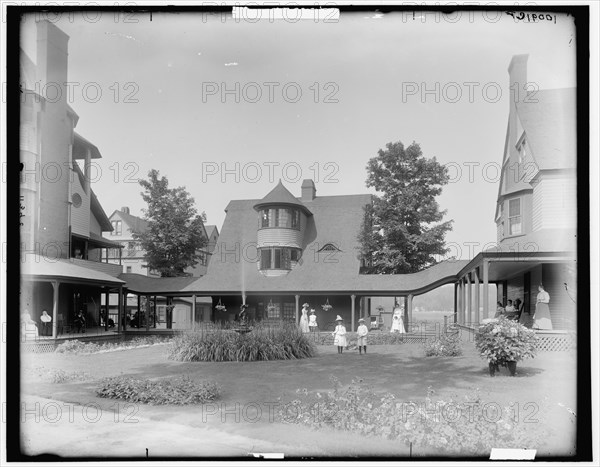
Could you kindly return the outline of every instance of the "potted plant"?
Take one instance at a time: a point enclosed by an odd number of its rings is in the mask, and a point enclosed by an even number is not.
[[[534,332],[517,322],[502,316],[496,319],[492,319],[484,320],[480,326],[475,338],[476,347],[482,358],[487,359],[489,366],[490,376],[494,376],[495,372],[499,371],[499,366],[506,366],[509,370],[512,377],[516,372],[517,362],[527,358],[534,358],[537,347],[537,340]]]

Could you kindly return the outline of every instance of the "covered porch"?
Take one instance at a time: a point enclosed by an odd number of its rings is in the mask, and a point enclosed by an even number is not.
[[[103,319],[100,301],[101,294],[116,293],[120,298],[125,282],[106,273],[82,265],[83,260],[48,258],[37,255],[27,254],[22,265],[21,326],[21,335],[23,340],[65,339],[80,336],[96,337],[118,333],[120,328],[111,329],[106,319]],[[51,318],[49,322],[40,318],[44,310]],[[118,313],[122,313],[123,305],[119,302]],[[81,311],[82,319],[78,316]]]
[[[574,257],[566,253],[544,252],[536,252],[516,254],[512,252],[481,252],[459,272],[454,291],[454,300],[455,322],[466,327],[476,328],[482,320],[495,317],[496,309],[490,306],[490,302],[500,302],[504,307],[508,300],[520,299],[523,304],[523,323],[532,328],[539,285],[543,284],[551,299],[549,305],[554,331],[576,331],[576,301],[575,297],[576,275],[576,263]],[[490,297],[489,284],[496,284],[497,293],[495,297]]]

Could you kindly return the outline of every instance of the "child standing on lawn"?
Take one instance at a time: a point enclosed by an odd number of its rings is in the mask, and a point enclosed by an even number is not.
[[[343,319],[337,314],[336,320],[337,324],[335,329],[332,334],[334,337],[334,345],[337,346],[339,355],[343,353],[343,348],[347,345],[346,338],[346,329],[343,323]]]
[[[362,350],[364,347],[364,353],[367,354],[367,339],[368,329],[363,318],[359,318],[359,325],[357,331],[358,337],[357,341],[357,345],[359,350],[359,354],[362,354]]]

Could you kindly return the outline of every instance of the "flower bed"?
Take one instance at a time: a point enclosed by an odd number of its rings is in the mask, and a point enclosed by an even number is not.
[[[117,342],[116,343],[110,342],[102,344],[77,340],[68,340],[58,345],[54,351],[57,353],[74,354],[88,354],[124,350],[165,343],[170,336],[168,338],[157,336],[141,336],[130,340]]]
[[[219,394],[219,386],[213,382],[198,383],[185,376],[173,379],[154,381],[146,379],[142,380],[124,376],[104,378],[95,392],[100,397],[124,400],[135,403],[142,403],[156,405],[164,405],[168,404],[177,405],[200,404],[216,400]]]
[[[378,394],[361,380],[353,380],[349,387],[343,389],[337,377],[330,377],[334,389],[326,393],[310,392],[305,388],[297,390],[297,398],[279,406],[277,412],[277,419],[284,423],[300,424],[316,429],[328,428],[396,440],[411,446],[416,455],[459,455],[467,453],[474,456],[488,456],[493,448],[520,448],[527,446],[534,449],[546,440],[549,432],[542,423],[533,430],[527,420],[515,415],[514,409],[509,406],[503,408],[495,402],[484,401],[476,390],[463,399],[452,398],[445,400],[432,398],[435,392],[430,386],[424,401],[404,401],[390,393]],[[491,413],[490,406],[498,409]]]

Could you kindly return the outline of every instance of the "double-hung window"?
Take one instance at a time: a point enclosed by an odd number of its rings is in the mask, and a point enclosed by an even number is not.
[[[522,226],[521,203],[521,198],[510,199],[509,202],[508,218],[509,224],[509,235],[517,235],[522,234]]]

